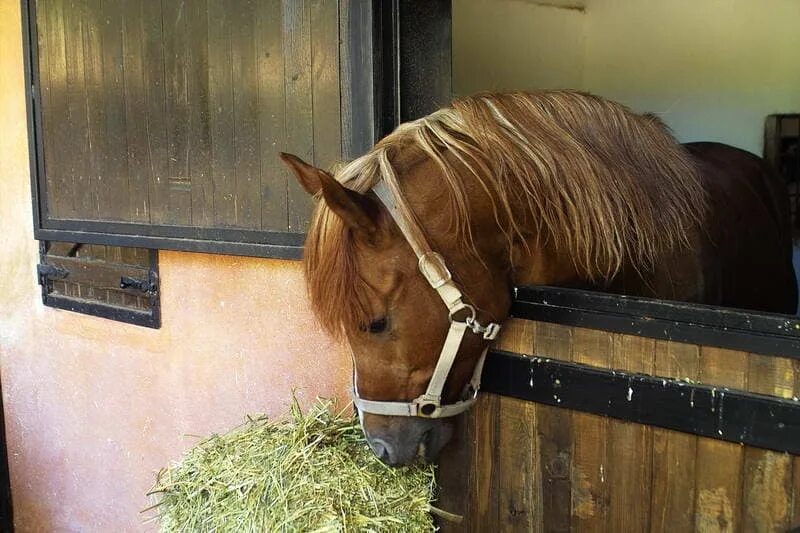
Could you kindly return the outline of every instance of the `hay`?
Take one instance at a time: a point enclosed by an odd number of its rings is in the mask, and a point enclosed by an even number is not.
[[[411,532],[436,530],[430,513],[435,487],[433,467],[416,466],[397,468],[387,467],[377,459],[367,446],[356,418],[330,413],[330,404],[320,401],[305,415],[294,400],[288,421],[270,421],[265,418],[250,419],[244,425],[225,435],[215,435],[201,442],[185,454],[181,461],[159,472],[152,494],[158,499],[155,508],[162,532],[204,531],[313,532],[373,531],[378,532]]]

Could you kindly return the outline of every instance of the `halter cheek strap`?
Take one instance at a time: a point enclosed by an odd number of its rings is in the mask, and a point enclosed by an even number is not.
[[[450,326],[435,368],[425,393],[410,402],[377,401],[360,398],[357,389],[357,379],[354,361],[353,392],[353,402],[360,411],[370,413],[391,416],[415,416],[433,418],[454,416],[465,411],[475,402],[480,385],[481,374],[488,348],[484,349],[476,365],[471,378],[465,389],[462,399],[452,404],[442,405],[442,395],[445,383],[467,331],[482,335],[483,339],[490,341],[496,339],[501,325],[494,323],[483,326],[477,321],[475,308],[463,301],[463,295],[453,281],[441,255],[432,250],[408,206],[403,203],[398,192],[391,191],[386,181],[381,180],[372,189],[385,206],[419,259],[419,269],[432,288],[436,290],[449,312]],[[456,315],[465,310],[469,313],[463,321],[456,319]]]

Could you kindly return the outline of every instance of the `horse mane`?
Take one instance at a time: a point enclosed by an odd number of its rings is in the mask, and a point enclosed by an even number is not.
[[[592,281],[611,280],[625,264],[642,271],[649,269],[661,253],[678,246],[688,246],[688,230],[701,221],[707,205],[699,174],[688,152],[675,141],[668,129],[655,115],[638,115],[622,105],[589,94],[567,91],[551,91],[535,93],[483,93],[454,101],[452,106],[400,126],[363,156],[335,170],[336,179],[355,192],[366,193],[382,178],[393,188],[401,190],[402,169],[393,168],[401,149],[416,146],[441,169],[441,184],[448,193],[455,236],[476,254],[463,166],[492,199],[495,218],[508,239],[524,241],[520,221],[530,221],[539,239],[572,258],[577,272]],[[306,240],[305,267],[312,307],[325,328],[336,336],[370,321],[369,287],[360,276],[354,260],[354,240],[352,234],[323,201],[318,201]]]

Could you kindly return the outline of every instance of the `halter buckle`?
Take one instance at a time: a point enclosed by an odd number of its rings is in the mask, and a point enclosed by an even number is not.
[[[452,276],[444,261],[443,257],[436,252],[431,251],[420,255],[418,265],[419,269],[428,282],[434,289],[438,289],[452,280]]]

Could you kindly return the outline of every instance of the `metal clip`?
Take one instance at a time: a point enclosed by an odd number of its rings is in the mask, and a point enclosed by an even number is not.
[[[465,321],[472,331],[477,334],[481,334],[485,340],[494,340],[497,336],[501,328],[499,324],[495,323],[491,323],[486,326],[481,325],[475,318],[474,313],[472,317],[468,317]]]

